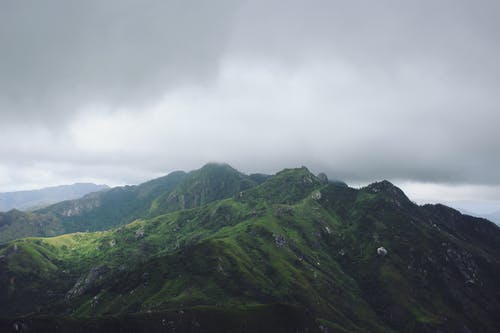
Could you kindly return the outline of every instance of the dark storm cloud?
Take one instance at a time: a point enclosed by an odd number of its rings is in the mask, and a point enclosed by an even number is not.
[[[163,170],[195,168],[208,160],[227,161],[244,170],[272,172],[284,167],[306,164],[316,171],[327,171],[332,177],[361,182],[382,179],[458,184],[500,184],[499,124],[500,52],[500,3],[493,1],[123,1],[0,1],[0,152],[5,174],[19,166],[31,171],[41,162],[53,165],[64,165],[65,178],[93,170],[112,170],[114,165],[128,165],[139,174],[155,174]],[[115,181],[140,179],[124,170]],[[102,171],[103,178],[113,173]]]
[[[235,6],[229,1],[218,1],[216,5],[209,1],[159,1],[155,0],[137,1],[124,0],[114,1],[74,1],[7,1],[0,2],[0,104],[2,117],[25,120],[29,119],[57,121],[55,117],[64,117],[87,105],[116,105],[124,107],[136,107],[155,98],[173,85],[181,84],[187,80],[202,81],[216,73],[219,60],[225,49],[231,14]]]

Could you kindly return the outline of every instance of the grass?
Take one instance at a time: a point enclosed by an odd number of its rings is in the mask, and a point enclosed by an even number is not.
[[[242,194],[215,201],[206,200],[208,192],[192,207],[152,217],[142,217],[108,231],[70,234],[51,238],[29,238],[13,242],[0,249],[0,255],[6,258],[0,265],[0,282],[8,286],[12,277],[16,277],[15,285],[1,294],[0,309],[8,314],[36,312],[36,308],[28,300],[36,296],[43,308],[41,312],[79,318],[166,311],[204,306],[211,310],[218,309],[238,319],[240,309],[269,309],[269,304],[284,303],[288,306],[304,307],[322,324],[335,331],[365,332],[417,331],[426,325],[441,329],[446,317],[461,323],[484,325],[481,321],[488,322],[488,315],[479,305],[485,302],[495,309],[499,293],[495,283],[500,276],[498,260],[490,245],[465,246],[462,239],[438,230],[428,223],[427,210],[404,201],[404,197],[384,182],[382,189],[374,192],[372,187],[356,190],[330,184],[322,184],[304,168],[285,170],[260,185],[245,190]],[[484,292],[481,300],[472,298],[464,289],[461,273],[446,257],[446,249],[452,246],[474,254],[480,267]],[[105,267],[104,273],[89,282],[85,293],[70,300],[65,299],[66,292],[97,267]],[[464,319],[460,312],[462,304],[473,304],[478,319]],[[50,296],[34,289],[47,284],[56,296]],[[381,245],[390,251],[386,257],[377,256],[376,250]],[[198,188],[197,181],[184,186]],[[321,198],[311,196],[320,190]]]

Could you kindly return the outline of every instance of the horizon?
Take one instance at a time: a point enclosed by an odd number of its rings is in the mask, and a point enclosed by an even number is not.
[[[472,214],[479,217],[484,217],[500,212],[500,202],[496,200],[476,200],[464,199],[459,194],[459,187],[456,187],[456,195],[454,200],[445,201],[440,198],[438,194],[428,195],[429,189],[427,188],[421,189],[421,184],[404,182],[400,183],[389,180],[387,180],[397,187],[403,190],[410,200],[419,205],[432,204],[443,204],[460,211],[463,214]],[[187,172],[197,170],[207,165],[211,164],[226,165],[239,171],[246,175],[255,174],[259,174],[274,175],[279,172],[290,167],[278,170],[272,173],[265,173],[257,171],[242,171],[225,162],[215,162],[211,161],[204,164],[198,168],[190,170],[184,170],[176,169],[136,183],[111,184],[88,181],[79,181],[33,188],[28,188],[20,190],[6,191],[0,191],[0,194],[42,190],[60,187],[77,185],[82,184],[93,184],[99,186],[106,186],[110,188],[125,186],[135,186],[154,179],[165,176],[171,173],[180,171]],[[348,183],[341,179],[334,178],[327,174],[329,180],[333,180],[345,182],[349,187],[359,189],[374,183],[386,180],[387,179],[380,179],[369,182],[359,183]],[[300,166],[290,168],[297,168],[305,167],[311,172],[316,175],[323,172],[321,171],[317,172],[313,171],[306,165]],[[431,189],[437,185],[430,184]]]
[[[51,0],[43,4],[34,1],[5,3],[0,11],[0,43],[4,44],[0,65],[0,192],[30,189],[79,182],[115,185],[136,184],[176,169],[193,170],[207,161],[225,161],[243,172],[274,173],[286,167],[305,164],[316,173],[322,172],[351,184],[367,184],[384,178],[399,186],[419,202],[440,202],[475,201],[477,207],[500,203],[500,157],[498,145],[500,67],[497,60],[500,55],[500,23],[495,17],[500,5],[493,2],[426,1],[396,5],[392,2],[291,1],[285,4],[279,1],[217,1],[204,3],[93,1],[78,3]]]

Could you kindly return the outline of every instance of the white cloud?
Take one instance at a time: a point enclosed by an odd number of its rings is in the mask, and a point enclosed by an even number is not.
[[[470,200],[479,201],[489,201],[496,202],[500,207],[500,186],[478,185],[469,185],[459,184],[455,185],[415,182],[401,182],[397,184],[399,185],[411,199],[421,204],[428,203],[437,203],[445,201],[452,202],[457,202]]]

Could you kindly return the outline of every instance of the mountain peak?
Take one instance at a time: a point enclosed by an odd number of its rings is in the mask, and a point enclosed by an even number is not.
[[[276,173],[276,176],[285,175],[307,176],[311,176],[315,178],[317,178],[314,174],[310,172],[308,168],[304,166],[300,166],[302,167],[292,168],[286,168]]]
[[[391,188],[396,186],[389,181],[384,179],[380,181],[374,182],[368,185],[367,187],[372,188],[386,189]]]
[[[189,172],[183,180],[172,192],[166,193],[154,201],[151,207],[151,214],[159,214],[181,209],[193,208],[201,206],[216,200],[224,199],[235,195],[256,185],[256,183],[247,176],[225,163],[212,163],[205,164],[202,168]]]
[[[237,171],[237,170],[227,163],[221,162],[208,162],[199,169],[200,170],[207,170],[220,169],[233,170]]]
[[[272,179],[275,182],[282,182],[291,185],[291,184],[304,185],[317,186],[321,184],[320,179],[315,175],[309,171],[309,169],[304,166],[298,168],[292,168],[284,169],[276,174]]]
[[[414,204],[411,201],[402,190],[387,180],[383,180],[378,182],[375,182],[363,188],[362,187],[362,191],[366,191],[373,194],[377,194],[378,197],[383,198],[387,201],[393,202],[398,206],[406,206]]]
[[[376,182],[372,183],[365,187],[365,189],[370,191],[371,192],[376,193],[380,192],[391,193],[397,195],[403,195],[405,196],[404,192],[399,188],[387,180],[383,180]]]
[[[300,201],[308,195],[314,190],[321,186],[321,181],[304,166],[299,168],[288,168],[280,171],[260,185],[255,188],[248,191],[244,196],[244,200],[248,199],[253,200],[257,198],[264,198],[274,203],[291,204]]]
[[[191,328],[190,309],[202,308],[206,318],[216,318],[215,325],[226,321],[216,314],[222,311],[232,316],[226,322],[247,323],[249,305],[295,304],[306,309],[317,322],[328,326],[322,330],[368,332],[465,332],[470,327],[482,332],[500,332],[500,326],[494,314],[500,312],[500,260],[500,229],[487,221],[466,216],[440,205],[420,206],[411,203],[401,190],[388,181],[377,182],[359,190],[326,182],[325,177],[317,177],[304,167],[283,170],[272,176],[258,176],[259,183],[225,164],[211,163],[188,173],[173,174],[137,186],[121,187],[98,193],[97,198],[89,197],[48,207],[43,212],[0,214],[0,237],[11,237],[15,227],[26,235],[49,235],[50,229],[55,233],[67,233],[69,225],[78,231],[128,224],[122,227],[95,233],[80,232],[53,238],[29,238],[0,245],[0,312],[3,317],[23,317],[36,312],[45,323],[46,315],[68,318],[77,325],[87,320],[104,322],[130,313],[135,318],[146,318],[148,325],[138,320],[138,332],[165,329],[166,323],[177,332],[185,332],[182,320]],[[34,322],[0,319],[0,331],[12,330],[13,323]],[[263,329],[270,332],[294,332],[299,330],[282,326],[282,329]],[[267,314],[256,317],[258,321],[268,318],[275,323],[275,315]],[[241,316],[233,311],[234,303],[247,314]],[[233,329],[216,329],[207,331],[241,331],[241,327]],[[197,316],[200,329],[210,328]],[[475,316],[464,316],[464,308]],[[30,331],[40,331],[34,326],[29,326]]]

